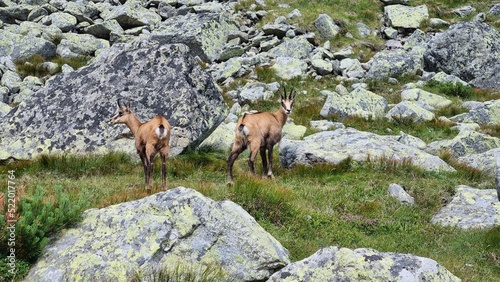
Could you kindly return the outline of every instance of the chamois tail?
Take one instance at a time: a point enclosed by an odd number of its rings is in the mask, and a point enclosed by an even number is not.
[[[166,137],[167,135],[167,131],[164,126],[164,125],[161,124],[158,128],[156,128],[155,132],[159,139],[162,139]]]

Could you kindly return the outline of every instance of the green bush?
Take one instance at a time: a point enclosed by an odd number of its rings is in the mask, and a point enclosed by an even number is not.
[[[30,262],[34,262],[41,253],[49,241],[49,236],[64,227],[72,225],[80,218],[81,212],[89,206],[87,194],[85,190],[81,192],[78,200],[74,204],[70,200],[68,194],[64,193],[61,187],[56,187],[54,195],[47,196],[43,188],[38,186],[35,190],[33,196],[21,197],[18,204],[17,211],[19,217],[15,225],[15,247],[16,259],[20,259]],[[0,227],[0,256],[5,257],[9,254],[8,243],[7,229],[4,216],[0,214],[0,220],[3,224]]]

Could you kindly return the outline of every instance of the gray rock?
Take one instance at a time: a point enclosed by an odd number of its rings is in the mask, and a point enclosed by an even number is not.
[[[357,59],[356,59],[347,58],[340,61],[340,70],[342,71],[342,75],[345,77],[350,78],[362,78],[364,77],[366,72],[362,66],[361,62]]]
[[[197,61],[190,55],[189,50],[185,45],[165,45],[149,39],[128,44],[116,44],[101,55],[90,65],[72,72],[56,76],[43,88],[32,95],[0,121],[0,160],[12,157],[19,159],[28,159],[40,154],[60,152],[71,153],[103,153],[111,150],[126,151],[135,155],[133,141],[121,135],[125,127],[108,125],[107,120],[115,112],[117,99],[130,99],[135,112],[142,121],[149,119],[158,114],[163,114],[173,126],[171,144],[171,155],[179,154],[188,145],[196,146],[205,138],[222,122],[228,109],[219,92],[215,87],[209,74],[202,70]]]
[[[315,130],[322,131],[333,130],[341,128],[345,128],[345,125],[342,123],[338,122],[334,122],[326,120],[313,120],[311,121],[310,122],[310,127]]]
[[[454,84],[460,83],[461,84],[465,86],[468,86],[469,84],[458,77],[453,75],[449,75],[441,71],[437,73],[430,78],[430,80],[433,80],[444,83],[448,83],[450,82]]]
[[[311,60],[311,67],[320,75],[324,75],[331,74],[333,71],[333,67],[332,63],[322,59],[314,59],[316,60]]]
[[[450,118],[453,122],[472,123],[477,123],[481,125],[485,124],[494,125],[500,125],[500,100],[490,100],[492,101],[480,102],[468,103],[464,103],[463,106],[467,108],[467,105],[474,105],[469,112],[458,115]]]
[[[60,56],[66,58],[70,58],[83,57],[87,56],[94,57],[98,51],[102,51],[102,49],[106,49],[110,47],[109,41],[103,39],[97,38],[90,34],[65,33],[63,38],[60,43],[57,47],[56,53]]]
[[[34,55],[40,55],[46,58],[51,58],[55,57],[56,53],[56,45],[42,38],[30,36],[26,36],[19,34],[12,33],[4,30],[0,29],[0,57],[7,56],[11,56],[13,61],[28,58]]]
[[[232,58],[228,60],[219,65],[212,73],[212,75],[217,82],[222,82],[231,77],[236,76],[236,75],[242,68],[243,67],[240,60],[237,58]]]
[[[407,51],[405,50],[398,49],[394,50],[383,50],[376,53],[370,61],[370,68],[366,74],[366,78],[381,79],[392,76],[399,76],[405,74],[415,74],[423,69],[423,56],[417,52],[411,50]]]
[[[390,5],[384,7],[384,18],[386,26],[389,26],[395,28],[415,29],[420,27],[422,23],[429,19],[428,9],[425,5],[421,5],[416,7],[412,7],[403,5]]]
[[[319,163],[328,163],[337,164],[350,158],[355,162],[364,162],[368,160],[376,160],[380,158],[396,161],[405,161],[410,160],[412,164],[426,170],[435,171],[455,171],[452,167],[438,157],[427,153],[416,148],[402,144],[392,137],[386,136],[380,136],[372,133],[360,131],[350,128],[322,132],[306,136],[303,141],[282,140],[280,146],[279,152],[281,164],[286,167],[291,167],[297,164],[311,165]]]
[[[274,62],[271,68],[275,71],[275,75],[285,80],[289,80],[296,77],[303,76],[307,69],[308,65],[302,60],[296,58],[290,57],[277,57]]]
[[[92,209],[85,212],[82,221],[73,228],[66,230],[62,236],[48,246],[46,254],[31,268],[25,281],[72,281],[84,278],[95,281],[126,281],[140,271],[146,276],[156,268],[189,265],[199,267],[203,271],[203,265],[212,264],[220,268],[229,276],[241,281],[261,281],[290,262],[287,250],[261,227],[249,214],[236,204],[230,201],[214,201],[191,189],[178,187],[139,200],[123,203],[100,209]]]
[[[500,148],[494,148],[481,153],[474,153],[457,158],[458,162],[465,164],[470,167],[478,170],[489,176],[496,177],[498,170],[497,168],[498,160],[500,160]]]
[[[435,28],[446,28],[450,26],[450,23],[441,19],[437,18],[431,18],[430,17],[429,22],[430,27]]]
[[[448,74],[454,75],[474,86],[479,88],[496,89],[500,89],[500,33],[493,27],[485,23],[474,21],[462,22],[453,25],[446,31],[435,35],[430,41],[424,55],[425,70],[436,72],[442,71]]]
[[[0,117],[2,117],[8,113],[12,108],[7,104],[1,101],[0,102]]]
[[[459,16],[463,18],[468,16],[472,14],[472,13],[476,11],[477,10],[473,7],[469,5],[467,6],[463,6],[456,9],[453,9],[452,12],[453,12]]]
[[[413,197],[406,192],[403,187],[397,184],[394,183],[389,185],[388,190],[389,194],[400,202],[404,204],[410,205],[414,205],[415,201]]]
[[[385,98],[362,88],[357,88],[347,95],[342,95],[332,92],[328,95],[327,99],[320,112],[321,117],[326,117],[332,115],[336,115],[340,117],[355,116],[366,118],[374,118],[383,117],[387,108],[388,104]]]
[[[237,89],[236,99],[241,104],[250,102],[251,103],[255,102],[259,100],[265,100],[270,99],[273,95],[274,91],[273,84],[267,84],[259,82],[249,82],[242,87]]]
[[[400,134],[400,135],[396,140],[401,143],[406,145],[410,146],[423,150],[425,149],[427,145],[425,142],[418,138],[411,135],[405,133],[401,131]]]
[[[28,16],[31,11],[33,7],[34,6],[28,5],[20,4],[13,4],[15,5],[10,5],[4,8],[3,4],[1,8],[0,6],[0,21],[10,24],[16,24],[16,21],[23,21],[27,20]]]
[[[222,50],[228,41],[228,35],[238,30],[236,26],[232,21],[231,17],[224,13],[220,14],[210,14],[208,13],[195,15],[189,12],[189,14],[176,16],[168,19],[161,23],[159,27],[151,32],[152,38],[166,44],[177,43],[182,43],[188,46],[193,54],[200,57],[204,61],[212,62],[218,60]]]
[[[402,91],[401,96],[401,101],[413,101],[418,102],[422,105],[427,105],[431,108],[439,109],[444,108],[450,106],[453,102],[445,97],[435,94],[416,88],[411,89],[407,89]],[[429,110],[428,106],[423,108],[425,108]]]
[[[314,47],[307,39],[307,38],[303,36],[299,36],[294,38],[285,38],[282,43],[268,51],[269,56],[274,58],[283,57],[288,57],[296,59],[303,59],[308,58]]]
[[[494,4],[488,12],[488,14],[496,16],[500,16],[500,3],[496,3],[498,4]]]
[[[456,193],[453,198],[452,201],[445,206],[431,219],[431,223],[438,224],[444,226],[454,226],[463,229],[482,229],[491,228],[496,226],[500,226],[500,203],[495,189],[477,189],[464,185],[460,185],[456,187]]]
[[[285,24],[267,24],[263,26],[262,29],[265,35],[270,35],[275,36],[279,38],[284,38],[288,30],[290,30],[291,27],[289,25]]]
[[[162,19],[160,15],[143,7],[140,1],[126,1],[123,5],[113,6],[112,9],[101,12],[102,19],[107,20],[116,20],[120,24],[123,29],[128,29],[136,27],[145,25],[149,26],[153,26],[159,24]]]
[[[356,24],[358,33],[361,38],[365,38],[369,36],[371,33],[371,29],[365,24],[360,22]]]
[[[495,181],[497,193],[497,197],[500,202],[500,157],[496,157],[495,160]]]
[[[335,24],[333,20],[329,15],[325,14],[320,14],[316,20],[315,19],[314,25],[323,39],[328,40],[333,39],[340,31],[341,30],[339,26]]]
[[[61,12],[57,12],[49,15],[48,17],[50,21],[51,25],[53,25],[60,29],[60,30],[64,32],[68,32],[74,30],[76,26],[77,22],[77,18],[72,15],[67,13]]]
[[[434,120],[435,114],[421,106],[418,102],[412,101],[402,101],[390,109],[385,116],[389,120],[393,122],[400,122],[409,120],[416,123]]]
[[[443,266],[431,259],[408,254],[381,252],[372,249],[362,248],[353,250],[339,247],[326,247],[321,249],[311,256],[303,260],[290,264],[274,274],[269,278],[268,282],[317,281],[327,282],[342,281],[360,281],[364,280],[375,281],[436,281],[459,282],[461,280],[450,272]]]
[[[213,151],[218,151],[227,152],[231,149],[233,141],[234,141],[235,135],[236,122],[231,122],[227,123],[223,123],[218,126],[209,137],[208,137],[199,145],[199,149],[207,149]]]
[[[457,136],[452,139],[444,140],[440,140],[432,142],[427,145],[426,151],[432,154],[438,154],[444,151],[450,152],[454,157],[459,157],[464,156],[470,154],[479,153],[483,153],[494,148],[500,147],[500,139],[486,134],[481,133],[474,131],[466,130],[458,133]]]
[[[84,33],[90,34],[98,38],[107,39],[105,40],[110,40],[110,37],[111,33],[117,34],[118,35],[123,33],[123,29],[120,25],[116,20],[108,20],[110,21],[105,21],[98,23],[93,24],[83,29]]]

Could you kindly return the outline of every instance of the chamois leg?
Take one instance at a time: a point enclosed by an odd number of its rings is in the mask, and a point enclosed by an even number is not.
[[[229,156],[227,160],[227,166],[228,180],[228,184],[232,184],[234,183],[233,172],[233,165],[238,156],[247,148],[244,144],[235,142],[233,146],[232,151]]]
[[[147,174],[148,176],[147,171],[147,162],[145,156],[142,155],[144,154],[139,153],[140,158],[143,165],[145,181],[145,185],[147,185],[148,181]]]
[[[263,177],[265,177],[268,170],[267,162],[266,149],[265,147],[261,147],[260,150],[260,154],[262,161],[263,168],[262,175],[263,173]]]
[[[250,148],[251,150],[251,152],[248,160],[248,164],[250,168],[250,171],[253,176],[255,176],[254,162],[258,152],[259,152],[260,148],[260,146],[257,146],[252,144]]]
[[[267,149],[268,153],[269,165],[269,169],[267,173],[267,177],[273,179],[274,179],[274,176],[272,171],[273,161],[273,145],[269,145]]]
[[[165,190],[166,188],[166,155],[162,152],[161,152],[162,168],[162,190]]]

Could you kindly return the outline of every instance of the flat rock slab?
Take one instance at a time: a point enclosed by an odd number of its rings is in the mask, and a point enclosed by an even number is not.
[[[420,257],[409,254],[390,253],[379,252],[375,250],[363,248],[353,250],[345,248],[335,247],[327,247],[321,249],[310,257],[303,260],[290,264],[271,276],[268,282],[274,282],[319,281],[323,282],[336,281],[448,281],[462,281],[441,265],[432,259]]]
[[[500,225],[500,203],[497,196],[497,191],[494,189],[477,189],[463,185],[459,185],[456,189],[456,193],[451,202],[442,208],[431,220],[431,222],[437,224],[445,226],[455,226],[463,229],[484,228],[490,228]]]
[[[47,247],[46,252],[32,268],[25,280],[41,282],[70,281],[129,281],[137,273],[149,274],[154,268],[169,266],[174,268],[180,264],[220,267],[230,277],[238,281],[261,281],[289,263],[288,251],[270,235],[245,211],[238,205],[230,201],[214,201],[189,188],[179,187],[138,200],[119,204],[100,209],[93,209],[86,211],[81,222],[75,227],[62,232],[61,237]]]
[[[281,164],[286,167],[291,167],[297,164],[308,165],[319,163],[327,163],[338,164],[350,158],[354,161],[358,162],[375,161],[382,159],[404,162],[402,161],[409,161],[414,165],[422,168],[426,170],[437,171],[454,171],[454,169],[438,157],[425,152],[417,148],[403,144],[397,141],[397,136],[383,136],[368,132],[360,131],[353,128],[346,128],[333,131],[326,131],[310,135],[299,141],[285,139],[281,141],[279,151]]]

